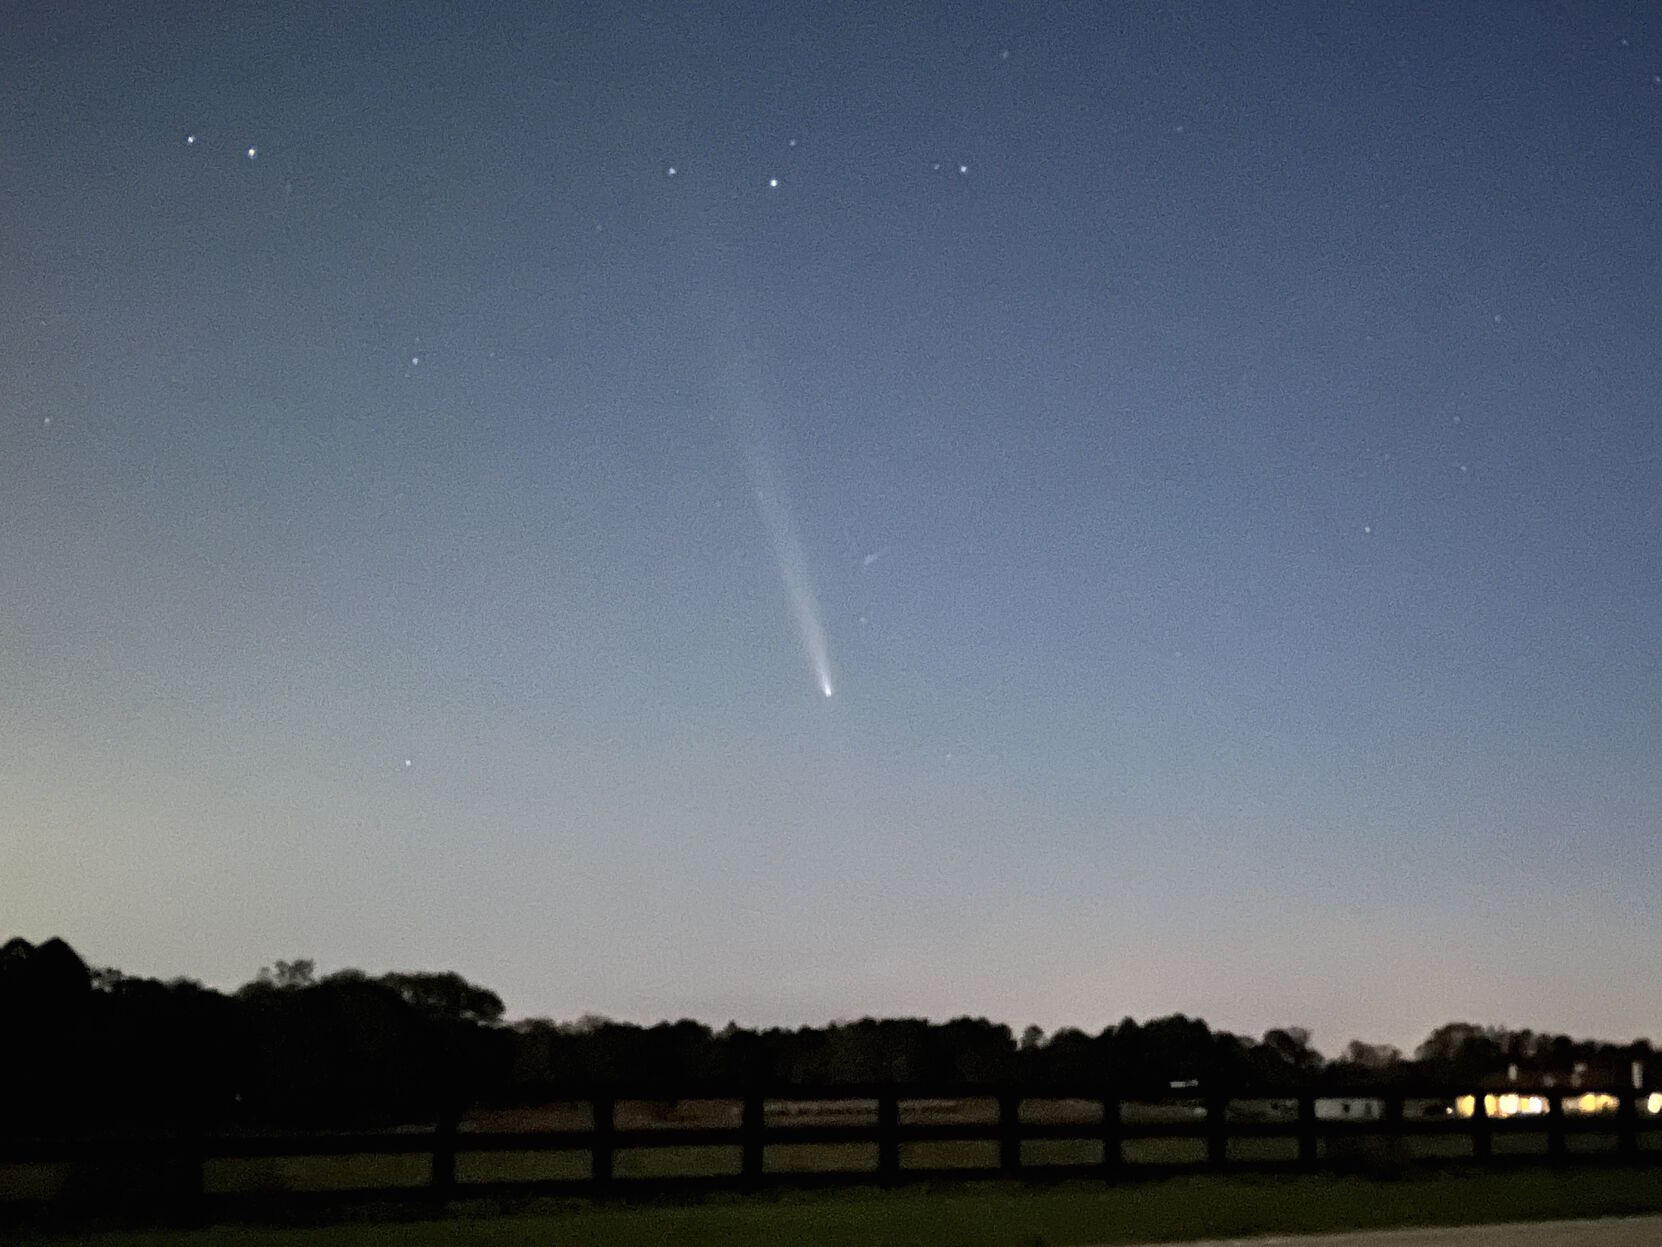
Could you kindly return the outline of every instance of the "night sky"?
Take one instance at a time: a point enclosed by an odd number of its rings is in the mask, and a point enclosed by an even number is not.
[[[816,1024],[871,1012],[1087,1026],[1182,1010],[1237,1031],[1304,1023],[1330,1052],[1354,1036],[1409,1045],[1452,1018],[1625,1038],[1662,1035],[1654,975],[1662,874],[1662,8],[1646,3],[905,5],[417,3],[4,4],[0,68],[0,935],[64,936],[93,963],[233,987],[279,956],[371,970],[453,968],[502,992],[511,1014]]]

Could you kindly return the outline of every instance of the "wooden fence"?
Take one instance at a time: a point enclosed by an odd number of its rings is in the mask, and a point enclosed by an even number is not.
[[[631,1095],[619,1088],[567,1104],[583,1121],[558,1128],[492,1129],[488,1117],[451,1115],[431,1127],[371,1133],[243,1134],[180,1132],[149,1138],[0,1140],[0,1207],[108,1201],[188,1208],[252,1198],[418,1197],[441,1204],[463,1197],[565,1193],[604,1197],[672,1188],[898,1183],[946,1176],[1033,1179],[1092,1176],[1111,1182],[1181,1172],[1290,1171],[1347,1167],[1395,1167],[1439,1160],[1482,1164],[1662,1161],[1662,1096],[1622,1089],[1493,1092],[1467,1088],[1357,1089],[1288,1095],[1259,1091],[1124,1096],[1099,1089],[884,1085],[697,1091],[696,1112],[654,1088]],[[351,1171],[329,1177],[331,1163]],[[659,1113],[643,1125],[643,1108]]]

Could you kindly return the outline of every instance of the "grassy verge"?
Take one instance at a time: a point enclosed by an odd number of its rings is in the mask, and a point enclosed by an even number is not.
[[[434,1221],[363,1221],[297,1228],[231,1226],[195,1231],[102,1232],[60,1236],[0,1231],[0,1244],[87,1244],[91,1247],[357,1247],[394,1241],[414,1247],[607,1247],[642,1244],[682,1247],[791,1243],[868,1247],[955,1244],[959,1247],[1060,1247],[1067,1244],[1121,1244],[1355,1228],[1582,1217],[1662,1211],[1662,1170],[1610,1169],[1573,1173],[1541,1171],[1453,1174],[1380,1181],[1353,1177],[1194,1177],[1112,1188],[1080,1183],[1038,1188],[983,1184],[897,1191],[711,1198],[695,1202],[609,1206],[569,1203],[509,1214],[480,1205]]]

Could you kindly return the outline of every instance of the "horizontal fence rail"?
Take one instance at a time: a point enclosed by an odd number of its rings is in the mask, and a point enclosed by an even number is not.
[[[1178,1172],[1380,1167],[1459,1160],[1484,1164],[1662,1160],[1662,1095],[1625,1089],[1498,1091],[1457,1087],[1353,1089],[1287,1094],[1257,1090],[1136,1093],[1095,1088],[887,1085],[698,1090],[694,1097],[668,1097],[662,1088],[614,1089],[543,1106],[558,1125],[503,1128],[488,1111],[449,1114],[432,1126],[376,1132],[291,1134],[176,1131],[161,1137],[0,1138],[0,1208],[118,1200],[184,1210],[241,1198],[420,1197],[441,1203],[474,1196],[568,1193],[607,1196],[662,1188],[895,1183],[932,1178],[1099,1176],[1108,1181]],[[536,1120],[537,1109],[502,1112]]]

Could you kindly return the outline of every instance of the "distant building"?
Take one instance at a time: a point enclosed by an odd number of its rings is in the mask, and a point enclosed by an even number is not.
[[[1318,1120],[1339,1120],[1370,1121],[1382,1119],[1384,1110],[1383,1101],[1377,1098],[1353,1097],[1317,1098],[1315,1106],[1315,1114]]]
[[[1485,1094],[1483,1098],[1485,1115],[1491,1118],[1505,1119],[1514,1117],[1544,1115],[1549,1112],[1549,1096],[1529,1093],[1506,1092]],[[1562,1096],[1562,1109],[1567,1116],[1590,1116],[1616,1113],[1620,1105],[1619,1097],[1611,1092],[1587,1092]],[[1639,1101],[1639,1112],[1653,1116],[1662,1115],[1662,1092],[1653,1092]],[[1475,1115],[1477,1099],[1472,1094],[1455,1098],[1455,1114],[1466,1119]]]

